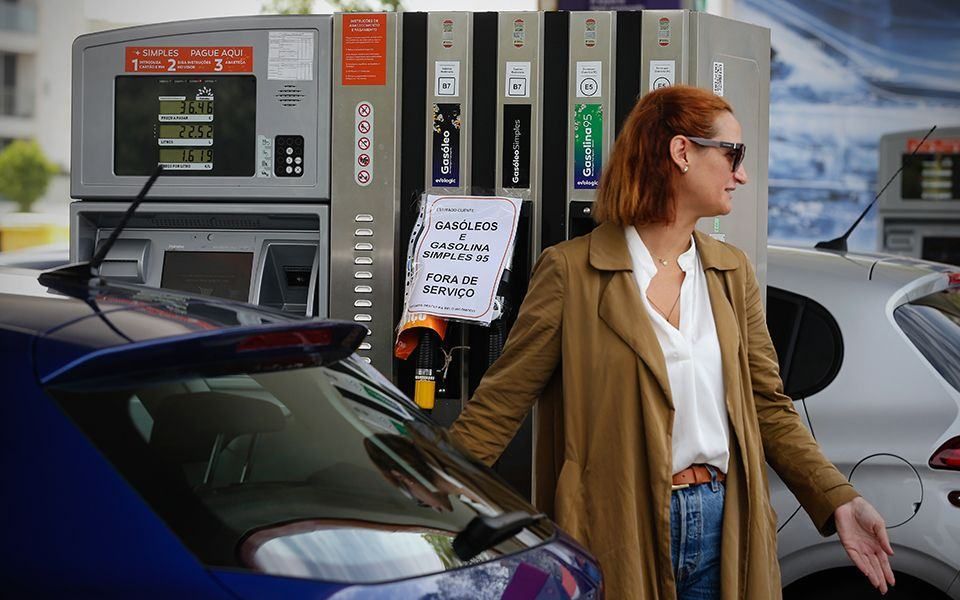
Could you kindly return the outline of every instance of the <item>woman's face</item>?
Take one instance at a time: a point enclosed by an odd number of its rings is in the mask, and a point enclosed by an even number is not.
[[[699,145],[688,141],[686,155],[688,170],[678,178],[678,219],[685,215],[695,219],[728,214],[732,209],[732,194],[738,185],[744,185],[749,180],[744,165],[741,163],[735,172],[732,170],[734,151],[730,149]],[[714,122],[716,134],[709,139],[718,141],[742,143],[742,132],[740,124],[730,112],[722,111]]]

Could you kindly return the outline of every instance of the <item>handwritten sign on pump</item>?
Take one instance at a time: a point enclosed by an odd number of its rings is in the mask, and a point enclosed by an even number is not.
[[[513,252],[522,201],[516,198],[475,196],[430,196],[426,199],[421,216],[421,233],[415,247],[413,280],[409,289],[407,310],[411,313],[423,313],[445,318],[490,323],[494,315],[494,299],[500,280]]]

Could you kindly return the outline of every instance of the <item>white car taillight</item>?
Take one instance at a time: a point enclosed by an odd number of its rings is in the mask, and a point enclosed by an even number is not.
[[[956,436],[944,443],[930,458],[929,462],[930,468],[956,470],[960,471],[960,436]]]

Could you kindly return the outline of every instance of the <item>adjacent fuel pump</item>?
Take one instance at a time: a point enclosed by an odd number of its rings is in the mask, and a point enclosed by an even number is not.
[[[882,136],[880,143],[880,164],[877,181],[883,184],[902,168],[902,177],[880,196],[878,233],[882,250],[914,257],[960,265],[960,128],[938,128],[921,146],[921,141],[927,132],[923,130],[893,133]]]

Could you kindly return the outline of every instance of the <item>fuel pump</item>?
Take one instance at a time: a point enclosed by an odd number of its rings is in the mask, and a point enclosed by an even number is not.
[[[520,199],[519,227],[510,264],[496,291],[496,317],[488,327],[421,315],[398,339],[397,356],[411,356],[400,362],[401,383],[425,406],[432,406],[433,417],[443,424],[452,424],[487,369],[499,355],[527,283],[533,260],[539,252],[540,134],[542,119],[543,13],[534,12],[498,13],[404,13],[404,143],[423,144],[421,154],[404,152],[404,196],[408,203],[417,201],[425,194],[464,196],[500,196]],[[416,238],[415,224],[417,212],[406,205],[400,228]],[[529,471],[509,479],[520,491],[529,490]],[[408,112],[413,105],[426,108],[418,114]],[[411,175],[419,167],[421,175],[419,182]],[[429,397],[430,386],[435,390],[435,402]],[[529,455],[529,434],[525,451]],[[513,462],[505,456],[504,465]]]
[[[301,17],[247,17],[149,25],[80,36],[73,44],[71,196],[78,200],[71,205],[70,260],[89,260],[115,229],[131,198],[159,163],[165,172],[103,260],[102,272],[116,279],[257,303],[304,316],[328,315],[330,193],[329,160],[330,16]]]

